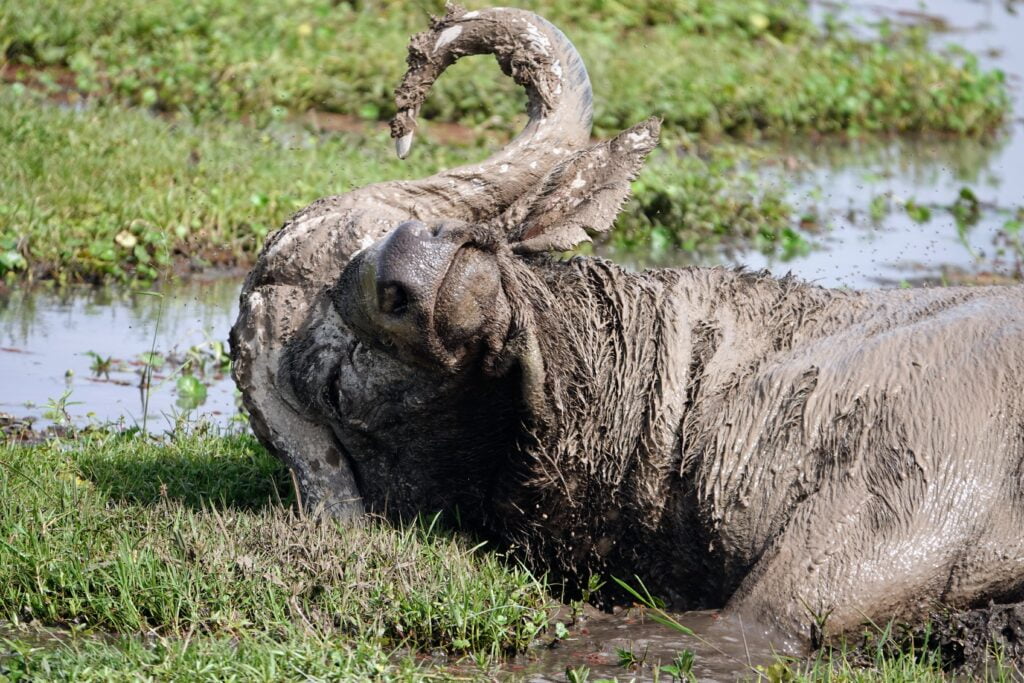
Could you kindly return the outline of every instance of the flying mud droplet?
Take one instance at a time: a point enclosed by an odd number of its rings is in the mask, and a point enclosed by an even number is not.
[[[641,130],[641,131],[629,133],[628,138],[633,145],[633,149],[637,149],[644,145],[650,138],[649,132],[646,130]]]

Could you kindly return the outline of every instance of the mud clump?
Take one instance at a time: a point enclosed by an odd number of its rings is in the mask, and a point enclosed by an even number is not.
[[[918,627],[913,631],[922,641],[928,636],[927,646],[936,647],[941,653],[944,670],[966,673],[983,673],[991,665],[994,658],[1001,657],[1004,661],[1024,668],[1024,602],[1000,605],[992,604],[984,608],[933,615],[931,623],[924,627]]]
[[[879,651],[891,656],[912,653],[921,658],[933,658],[944,672],[961,676],[981,676],[1004,667],[1015,668],[1019,677],[1024,677],[1024,602],[1006,604],[990,604],[986,607],[967,610],[944,610],[932,612],[926,620],[916,624],[897,624],[888,636],[869,636],[856,648],[855,659],[857,663],[868,667],[872,666]]]

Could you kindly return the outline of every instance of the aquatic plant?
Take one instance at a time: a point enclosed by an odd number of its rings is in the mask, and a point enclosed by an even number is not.
[[[522,3],[563,27],[578,47],[599,86],[595,121],[601,134],[619,130],[653,113],[663,116],[667,127],[711,134],[928,130],[980,134],[1000,125],[1008,105],[1002,73],[982,70],[972,58],[955,59],[930,52],[920,30],[901,31],[888,25],[874,41],[853,35],[835,15],[823,27],[811,21],[806,3],[790,0],[781,3],[697,0],[679,3],[651,0],[635,3],[567,3],[562,0],[536,0]],[[403,52],[409,33],[423,25],[426,13],[443,14],[443,2],[433,0],[425,5],[289,0],[284,12],[280,3],[207,0],[184,7],[172,0],[130,0],[116,4],[13,0],[0,27],[0,49],[9,61],[6,77],[47,88],[201,117],[254,115],[263,120],[312,109],[386,121],[395,113],[390,90],[404,66],[392,57]],[[442,83],[422,112],[425,118],[474,122],[509,121],[522,110],[522,97],[514,87],[496,85],[487,63],[460,64],[461,77]]]

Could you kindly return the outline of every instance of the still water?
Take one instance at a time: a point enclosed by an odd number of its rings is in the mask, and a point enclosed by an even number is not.
[[[1020,280],[1024,247],[1003,229],[1024,204],[1024,45],[1024,3],[959,0],[899,0],[884,3],[811,1],[812,14],[819,20],[835,11],[870,37],[881,20],[897,25],[924,23],[937,28],[930,38],[934,50],[955,52],[957,45],[969,50],[984,68],[1003,70],[1015,106],[1005,130],[989,141],[937,138],[815,142],[794,138],[768,148],[777,161],[762,174],[762,183],[784,187],[799,216],[811,215],[820,228],[805,233],[812,250],[792,260],[751,250],[724,250],[711,258],[678,252],[654,254],[623,254],[606,247],[601,253],[634,267],[720,264],[770,270],[777,275],[792,274],[824,286],[860,288],[967,283],[997,283]],[[980,211],[977,222],[960,230],[948,209],[965,186],[977,196]],[[927,209],[931,219],[919,223],[904,207],[910,201]]]
[[[240,277],[201,281],[197,280],[158,289],[156,295],[108,288],[80,288],[56,292],[43,289],[14,290],[0,298],[0,412],[35,420],[38,427],[62,420],[60,402],[75,425],[118,423],[160,431],[171,426],[179,416],[201,416],[228,428],[237,412],[234,386],[224,371],[222,353],[227,347],[227,333],[236,314]],[[184,374],[191,374],[207,388],[204,398],[180,390],[178,379]],[[148,391],[141,385],[149,361],[153,367]]]

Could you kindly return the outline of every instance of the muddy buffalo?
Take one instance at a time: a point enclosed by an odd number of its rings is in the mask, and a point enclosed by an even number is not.
[[[400,157],[410,153],[419,108],[436,77],[460,57],[488,52],[529,95],[529,122],[523,132],[492,158],[420,180],[385,182],[320,200],[291,218],[267,243],[244,288],[232,340],[235,374],[257,436],[295,471],[307,502],[341,517],[377,510],[397,519],[441,510],[572,586],[592,574],[644,577],[650,588],[680,608],[720,607],[804,637],[818,618],[835,634],[869,619],[918,614],[938,603],[960,606],[1024,597],[1024,287],[987,287],[878,291],[832,291],[793,279],[722,268],[663,269],[632,273],[602,259],[557,257],[611,225],[659,131],[658,120],[647,120],[603,143],[590,141],[591,89],[581,57],[558,29],[532,13],[511,9],[453,10],[412,39],[392,130]]]

